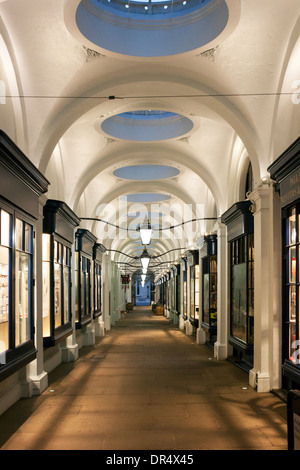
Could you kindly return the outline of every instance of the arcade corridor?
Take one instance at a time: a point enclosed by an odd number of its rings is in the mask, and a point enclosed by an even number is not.
[[[153,314],[150,307],[135,307],[103,337],[98,337],[95,345],[82,348],[77,362],[62,364],[49,374],[49,386],[42,395],[20,400],[0,417],[0,450],[39,450],[74,449],[95,450],[182,450],[210,450],[214,449],[247,450],[287,450],[286,404],[272,393],[258,393],[249,386],[247,374],[227,361],[216,361],[213,357],[213,351],[206,345],[196,344],[194,337],[186,335],[163,316]]]

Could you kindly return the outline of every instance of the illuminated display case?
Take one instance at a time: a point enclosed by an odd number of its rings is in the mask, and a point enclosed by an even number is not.
[[[4,132],[0,130],[0,173],[1,187],[0,210],[0,380],[4,379],[37,357],[34,342],[34,263],[35,259],[34,242],[35,225],[39,215],[39,197],[47,191],[49,183],[21,151]]]
[[[230,260],[230,330],[229,343],[233,346],[234,352],[233,357],[235,362],[248,371],[253,365],[254,323],[254,226],[253,215],[250,210],[251,203],[248,199],[235,204],[223,215],[221,219],[227,226],[227,239],[229,244]]]
[[[186,321],[188,317],[187,308],[187,304],[188,300],[187,295],[187,259],[184,257],[181,261],[182,284],[182,310],[183,308],[182,314],[182,318]]]
[[[103,254],[106,250],[104,246],[100,244],[96,243],[93,249],[93,317],[94,319],[98,317],[102,314],[102,290],[101,292],[102,286],[102,258]]]
[[[300,137],[268,168],[271,178],[277,183],[276,189],[279,193],[280,197],[282,217],[282,328],[282,371],[283,387],[288,389],[299,388],[300,382],[300,195],[299,191],[300,171]]]
[[[75,236],[75,324],[77,329],[80,329],[92,321],[92,266],[94,246],[98,239],[89,231],[85,229],[77,229]]]
[[[210,342],[216,340],[217,330],[217,235],[210,235],[203,238],[199,252],[202,270],[202,327],[210,336]]]
[[[181,275],[180,264],[176,265],[175,282],[175,306],[176,314],[179,315],[180,313],[181,307],[180,309],[181,295],[181,291],[180,287],[181,283]]]
[[[199,274],[199,254],[198,250],[193,250],[195,251],[190,252],[187,258],[187,263],[189,267],[189,276],[190,298],[190,310],[189,319],[191,324],[196,328],[197,328],[199,324],[200,304],[199,290],[200,286],[199,281],[200,283]]]
[[[51,346],[64,339],[72,333],[72,313],[71,290],[72,248],[74,241],[74,229],[79,225],[80,221],[70,208],[63,202],[55,200],[48,200],[44,207],[43,234],[43,339],[45,348]]]

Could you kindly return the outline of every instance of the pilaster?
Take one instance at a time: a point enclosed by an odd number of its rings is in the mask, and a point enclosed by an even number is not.
[[[276,253],[278,246],[278,231],[282,229],[276,223],[277,221],[275,216],[274,207],[276,203],[273,186],[268,184],[263,184],[250,194],[249,198],[253,204],[254,224],[254,251],[255,255],[254,262],[254,355],[253,368],[249,374],[249,382],[252,387],[256,387],[258,392],[268,392],[277,385],[274,382],[274,372],[278,376],[275,371],[279,367],[280,357],[280,345],[278,341],[278,336],[280,325],[279,313],[280,293],[280,279],[278,276],[280,255]]]
[[[42,294],[43,290],[42,281],[42,245],[43,223],[43,208],[46,201],[46,197],[41,195],[39,202],[39,210],[38,219],[35,226],[35,270],[34,275],[35,281],[34,298],[35,320],[35,345],[37,352],[35,360],[28,364],[27,369],[27,377],[23,384],[22,391],[23,396],[39,395],[48,387],[48,376],[44,369],[43,342],[43,324],[42,313],[43,305]]]
[[[229,283],[228,278],[229,274],[228,263],[228,254],[227,231],[226,225],[219,220],[217,221],[217,244],[218,242],[217,251],[217,340],[214,346],[214,357],[219,360],[223,360],[227,358],[228,354],[229,320]]]

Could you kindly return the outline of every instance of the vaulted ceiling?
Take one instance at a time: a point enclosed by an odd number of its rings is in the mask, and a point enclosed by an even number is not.
[[[217,218],[235,202],[245,197],[244,190],[247,167],[251,161],[256,186],[266,177],[269,164],[299,135],[300,109],[297,92],[300,88],[300,5],[298,0],[211,0],[197,6],[186,16],[178,2],[163,2],[170,8],[174,5],[174,14],[166,17],[166,12],[146,16],[135,12],[133,1],[125,11],[125,1],[71,0],[1,0],[0,5],[0,78],[2,97],[0,108],[0,125],[51,182],[48,198],[64,200],[80,218],[100,218],[112,224],[83,220],[82,224],[94,232],[106,247],[133,255],[141,253],[142,248],[136,228],[142,216],[152,213],[152,221],[156,229],[149,253],[158,254],[179,248],[193,247],[199,235],[213,231],[214,220],[204,220],[193,226],[187,223],[184,231],[176,234],[158,230],[194,218]],[[174,260],[180,252],[173,251],[160,259]],[[112,259],[126,261],[126,256],[112,251]],[[168,172],[152,165],[171,167]],[[124,172],[117,171],[132,166]],[[148,4],[140,1],[143,8]]]

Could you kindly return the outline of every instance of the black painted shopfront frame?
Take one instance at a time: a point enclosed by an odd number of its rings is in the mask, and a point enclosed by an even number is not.
[[[203,237],[203,239],[199,251],[200,262],[202,263],[202,308],[202,327],[209,335],[209,342],[216,338],[217,332],[217,237],[215,234]]]
[[[92,270],[93,252],[94,246],[98,239],[87,229],[78,229],[75,234],[75,289],[76,297],[75,304],[75,323],[76,329],[80,329],[92,322],[92,289],[93,275]]]
[[[43,336],[44,347],[50,347],[63,340],[71,334],[73,330],[72,323],[72,271],[73,267],[72,252],[74,241],[74,230],[80,224],[80,220],[76,215],[64,202],[56,200],[48,199],[44,207],[43,234],[43,247],[49,244],[49,259],[45,260],[43,252],[43,288],[49,288],[49,305],[47,305],[49,318],[49,330],[48,334]],[[59,287],[58,291],[59,297],[58,301],[60,321],[60,325],[56,327],[55,320],[55,308],[56,310],[55,295],[56,291],[55,286],[55,268],[59,270]],[[49,279],[47,280],[46,272],[46,267],[49,267]],[[67,302],[67,318],[65,318],[66,306]],[[65,276],[66,270],[68,273],[68,280]],[[43,322],[45,317],[46,318],[43,310]]]
[[[36,358],[35,337],[35,280],[36,242],[35,238],[37,220],[39,219],[39,197],[48,191],[49,182],[31,162],[10,138],[7,134],[0,130],[0,162],[1,188],[0,205],[2,209],[10,214],[12,226],[10,245],[9,276],[9,290],[8,311],[9,347],[5,354],[5,360],[0,365],[0,381],[5,379],[29,363]],[[21,323],[27,315],[28,321],[26,336],[26,341],[20,344],[16,339],[16,320],[18,314]],[[17,282],[19,290],[24,289],[28,291],[28,311],[24,313],[16,304]],[[16,263],[19,259],[19,268],[22,268],[21,258],[29,263],[23,263],[24,273],[17,269]],[[16,226],[17,222],[20,230],[19,246],[16,239]],[[19,341],[23,340],[19,336]]]
[[[249,272],[249,266],[251,265],[252,274],[254,274],[254,224],[253,215],[251,209],[252,204],[250,200],[244,200],[236,203],[222,215],[221,220],[227,227],[227,240],[229,244],[229,264],[230,286],[230,328],[229,343],[233,348],[234,353],[233,358],[234,362],[245,370],[249,370],[253,364],[253,356],[254,340],[251,331],[254,331],[254,278],[250,279]],[[241,286],[244,292],[245,321],[243,326],[245,331],[244,337],[239,337],[234,326],[236,306],[234,303],[235,296],[232,294],[235,289],[235,280],[241,281],[240,275],[243,275],[243,282]],[[243,271],[236,273],[240,266]],[[249,250],[251,243],[253,249]],[[235,323],[239,328],[239,322]],[[238,293],[240,289],[236,289]]]
[[[287,389],[296,388],[300,388],[300,366],[299,362],[300,356],[299,346],[300,334],[300,291],[300,279],[299,268],[300,256],[299,252],[300,246],[300,229],[299,225],[300,211],[300,136],[272,163],[268,169],[271,178],[275,183],[275,190],[279,193],[282,219],[282,386]],[[292,360],[290,347],[291,343],[291,313],[295,306],[295,319],[296,323],[295,328],[296,334],[295,341],[294,360]],[[293,210],[296,218],[295,232],[291,238],[289,219],[291,216]],[[295,255],[295,260],[291,259],[289,255],[292,251]],[[293,272],[293,261],[295,264],[295,279]],[[294,299],[291,298],[291,292],[294,292]]]

